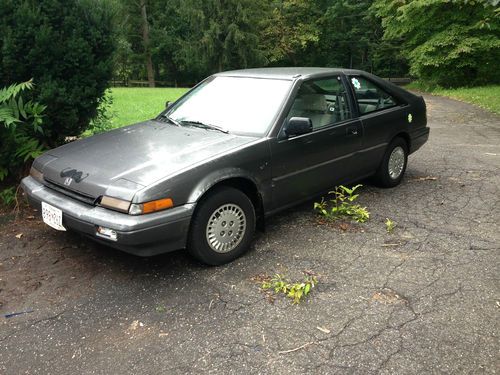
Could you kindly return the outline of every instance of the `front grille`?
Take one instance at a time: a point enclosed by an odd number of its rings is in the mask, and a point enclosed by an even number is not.
[[[96,201],[97,199],[88,195],[68,189],[60,185],[46,179],[45,180],[45,186],[60,193],[70,197],[74,199],[90,205],[96,205]]]

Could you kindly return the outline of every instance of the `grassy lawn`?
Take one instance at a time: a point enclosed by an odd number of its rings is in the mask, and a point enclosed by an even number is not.
[[[112,117],[111,122],[112,127],[119,127],[131,124],[152,118],[163,110],[166,101],[174,101],[187,91],[187,88],[112,88],[111,93],[113,101],[111,108]],[[438,88],[430,89],[416,82],[406,86],[406,88],[424,91],[432,94],[445,96],[466,102],[475,104],[496,113],[500,114],[500,85],[495,85],[471,88],[447,89]]]
[[[416,82],[406,86],[406,88],[419,90],[431,93],[431,94],[444,96],[470,103],[474,104],[498,114],[500,114],[500,85],[493,85],[470,88],[447,89],[439,88],[430,89]]]
[[[112,118],[111,122],[113,127],[119,127],[131,124],[152,118],[159,114],[165,107],[165,101],[174,101],[187,91],[187,88],[111,88],[111,94],[113,102],[111,108]]]

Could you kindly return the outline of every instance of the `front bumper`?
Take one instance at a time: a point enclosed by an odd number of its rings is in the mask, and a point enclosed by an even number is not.
[[[47,187],[29,176],[22,180],[21,186],[26,194],[31,205],[40,210],[42,201],[60,209],[63,213],[63,227],[81,233],[99,242],[132,254],[140,256],[150,256],[185,248],[192,214],[194,210],[194,204],[188,204],[152,214],[134,216],[114,211],[101,207],[85,204]],[[117,231],[117,241],[112,241],[96,236],[96,230],[99,225]]]

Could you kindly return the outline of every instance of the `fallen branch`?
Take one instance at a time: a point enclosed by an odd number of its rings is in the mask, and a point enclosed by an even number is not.
[[[313,344],[315,342],[309,342],[299,347],[292,349],[283,351],[279,351],[278,354],[285,354],[297,351],[302,349],[308,346]]]
[[[432,181],[437,180],[437,177],[431,176],[427,176],[423,177],[416,177],[409,180],[411,181]]]

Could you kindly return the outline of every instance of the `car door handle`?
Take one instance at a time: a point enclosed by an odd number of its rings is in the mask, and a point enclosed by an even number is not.
[[[356,127],[348,127],[346,131],[348,136],[352,135],[353,136],[359,135],[358,134],[358,128]]]

